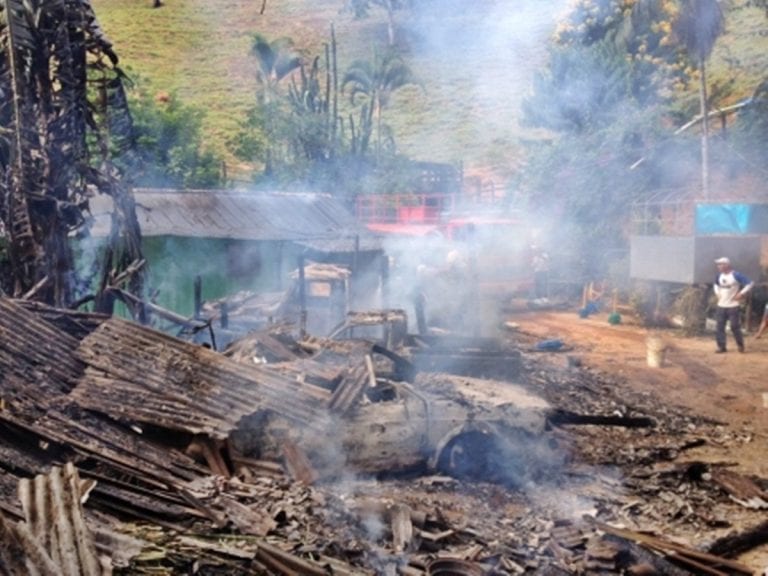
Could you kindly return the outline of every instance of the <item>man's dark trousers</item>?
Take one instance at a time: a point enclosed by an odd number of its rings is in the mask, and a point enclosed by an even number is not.
[[[744,350],[744,343],[740,325],[740,307],[717,307],[716,312],[716,341],[719,350],[726,350],[726,334],[725,330],[727,321],[730,321],[731,329],[739,350]]]

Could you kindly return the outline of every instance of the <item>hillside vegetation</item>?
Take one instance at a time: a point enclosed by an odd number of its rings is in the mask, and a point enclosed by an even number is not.
[[[504,177],[514,172],[521,162],[520,139],[538,137],[537,133],[519,127],[521,100],[530,93],[533,72],[546,63],[547,45],[565,1],[508,3],[501,0],[491,0],[467,6],[433,0],[431,10],[398,13],[398,40],[422,86],[409,86],[396,93],[387,110],[386,122],[393,127],[400,151],[417,159],[462,163],[470,173],[474,168]],[[205,110],[204,131],[208,145],[226,157],[232,173],[236,162],[227,147],[257,95],[256,62],[249,54],[254,32],[269,38],[289,37],[306,56],[321,55],[334,25],[338,41],[339,68],[342,72],[353,60],[370,58],[376,48],[386,42],[385,13],[373,9],[368,19],[358,20],[343,10],[343,0],[308,2],[301,0],[267,1],[265,13],[260,15],[261,2],[250,0],[167,0],[163,8],[153,9],[150,0],[93,0],[97,15],[129,74],[139,78],[155,93],[172,92],[185,102]],[[730,10],[726,34],[719,39],[711,60],[711,84],[730,87],[726,99],[715,104],[727,104],[750,95],[765,72],[768,47],[765,18],[758,9]],[[693,86],[689,98],[693,102],[697,96]]]

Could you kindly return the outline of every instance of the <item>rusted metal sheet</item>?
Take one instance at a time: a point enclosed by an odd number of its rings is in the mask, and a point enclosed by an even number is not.
[[[213,351],[120,319],[114,318],[103,324],[82,342],[76,354],[88,367],[71,397],[77,404],[108,414],[117,419],[128,419],[195,434],[205,434],[224,440],[242,417],[264,409],[270,409],[285,417],[311,427],[322,427],[327,413],[314,396],[303,390],[300,384],[263,366],[239,364]]]
[[[79,344],[78,340],[70,336],[9,299],[0,298],[0,392],[4,405],[4,411],[30,421],[41,414],[52,401],[69,392],[85,366],[72,354]]]
[[[61,309],[44,304],[40,302],[29,300],[13,300],[14,304],[34,314],[41,319],[44,320],[70,336],[80,339],[90,333],[102,323],[110,317],[109,315],[75,310]]]
[[[24,513],[24,520],[14,524],[0,516],[0,530],[4,546],[0,546],[0,563],[10,568],[12,574],[38,574],[46,576],[100,576],[104,571],[98,557],[92,534],[86,524],[82,509],[83,485],[74,466],[70,462],[62,468],[54,467],[47,476],[39,475],[32,480],[24,479],[19,482],[19,495]]]
[[[331,391],[336,388],[346,375],[346,369],[340,366],[324,364],[314,360],[304,359],[290,362],[282,362],[270,365],[271,369],[275,370],[298,382],[312,384],[315,389],[313,392],[324,397],[326,402],[330,401]]]
[[[154,444],[140,435],[95,414],[72,412],[67,413],[51,410],[33,426],[25,427],[20,423],[14,426],[13,434],[33,454],[28,445],[34,443],[49,447],[40,451],[36,459],[29,458],[16,460],[17,476],[29,476],[61,463],[63,458],[99,463],[98,471],[90,469],[80,472],[99,481],[93,493],[93,500],[103,509],[112,510],[135,518],[150,519],[174,519],[185,520],[199,515],[191,505],[179,495],[192,483],[209,475],[211,471],[171,448]]]
[[[369,383],[369,369],[366,362],[362,362],[349,370],[348,374],[336,388],[331,398],[329,409],[337,413],[344,413],[352,408],[363,393],[367,384]]]

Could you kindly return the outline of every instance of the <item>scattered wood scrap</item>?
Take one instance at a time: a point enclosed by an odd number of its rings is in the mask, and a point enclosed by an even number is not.
[[[744,564],[706,552],[699,551],[684,545],[647,534],[615,527],[596,521],[595,526],[600,530],[610,535],[632,541],[650,551],[661,555],[666,559],[696,573],[700,572],[714,576],[742,575],[747,576],[753,576],[753,570]]]
[[[652,403],[652,399],[615,395],[616,385],[582,371],[557,372],[537,362],[519,373],[535,388],[569,411],[559,411],[561,422],[598,425],[557,430],[553,440],[573,442],[580,465],[559,462],[554,474],[519,489],[440,476],[409,476],[378,481],[342,476],[341,481],[325,482],[303,446],[287,435],[277,440],[275,455],[240,453],[230,437],[246,418],[277,415],[292,428],[303,426],[325,446],[324,419],[349,425],[346,455],[363,456],[363,472],[411,470],[424,452],[404,450],[405,438],[423,438],[422,451],[442,419],[454,426],[485,415],[478,392],[431,402],[426,399],[449,381],[440,375],[400,382],[415,371],[401,355],[378,345],[310,339],[296,344],[278,335],[261,335],[253,348],[234,348],[242,361],[122,320],[0,299],[0,572],[30,573],[30,561],[38,574],[100,574],[112,567],[117,573],[315,574],[427,576],[437,574],[589,574],[743,575],[752,573],[730,556],[768,540],[764,522],[741,532],[728,525],[728,506],[743,505],[745,514],[760,509],[765,498],[761,481],[721,469],[675,462],[680,454],[712,438],[725,446],[723,429]],[[702,551],[644,531],[640,527],[655,526],[655,534],[677,535],[680,529],[731,528],[730,533]],[[572,498],[589,500],[599,522],[563,520],[561,514]],[[448,339],[432,339],[425,345],[455,358]],[[453,375],[450,380],[476,392],[480,379]],[[374,450],[360,439],[387,440],[386,449]],[[508,414],[523,420],[526,414],[507,402]],[[460,445],[450,456],[462,459],[472,449]],[[73,536],[68,540],[48,537],[61,528]],[[470,352],[478,342],[453,340]],[[410,399],[401,405],[385,400],[400,395]],[[602,518],[633,527],[617,529]],[[72,571],[62,573],[57,555]]]

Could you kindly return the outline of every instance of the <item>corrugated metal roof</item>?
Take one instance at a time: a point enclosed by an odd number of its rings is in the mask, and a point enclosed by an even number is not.
[[[369,236],[365,228],[361,227],[343,203],[329,195],[310,193],[249,192],[220,190],[193,190],[185,191],[154,189],[134,189],[134,195],[138,220],[143,236],[173,236],[265,240],[349,239],[353,242],[356,235],[363,237]],[[104,237],[109,231],[112,204],[109,197],[101,195],[91,200],[91,210],[96,220],[91,234]]]
[[[298,383],[269,368],[237,363],[215,352],[151,329],[117,318],[112,318],[83,340],[76,354],[88,367],[70,398],[80,405],[120,419],[124,418],[196,434],[203,433],[215,438],[226,438],[242,417],[269,408],[294,421],[322,429],[326,424],[328,397],[319,397],[315,387]]]
[[[43,414],[51,402],[65,395],[71,390],[85,366],[74,357],[74,352],[79,344],[78,340],[67,334],[6,298],[0,298],[0,395],[8,402],[1,416],[18,416],[26,422],[33,422]]]

